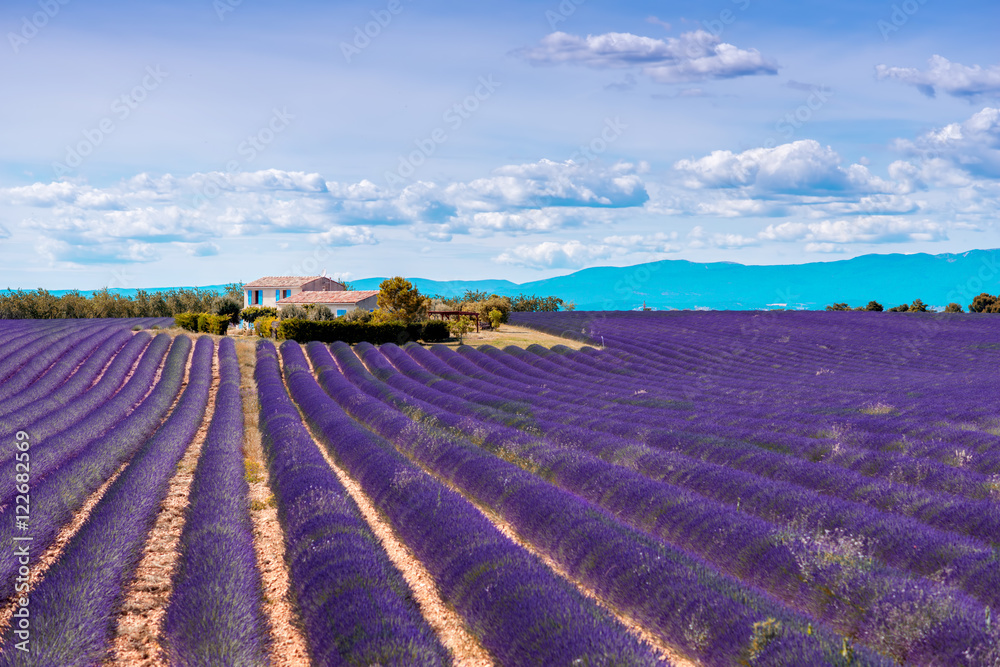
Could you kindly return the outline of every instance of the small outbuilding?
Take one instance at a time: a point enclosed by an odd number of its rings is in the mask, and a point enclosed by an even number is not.
[[[302,291],[276,301],[279,310],[284,306],[293,304],[303,306],[312,304],[328,306],[336,316],[342,316],[353,310],[362,310],[371,311],[376,309],[379,292],[378,290],[361,290],[357,291]]]

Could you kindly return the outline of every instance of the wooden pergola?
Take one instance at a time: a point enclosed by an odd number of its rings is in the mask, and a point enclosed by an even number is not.
[[[441,317],[442,320],[449,320],[453,317],[460,317],[464,315],[474,319],[476,326],[476,333],[480,333],[480,318],[478,312],[458,311],[428,311],[429,316],[437,315]]]

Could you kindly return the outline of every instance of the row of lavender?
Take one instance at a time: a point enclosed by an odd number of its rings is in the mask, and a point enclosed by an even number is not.
[[[990,639],[982,633],[989,627],[989,610],[952,591],[944,590],[925,580],[911,581],[895,572],[863,572],[859,583],[858,577],[840,577],[837,590],[845,594],[847,601],[856,604],[855,611],[848,608],[848,617],[873,609],[858,627],[847,624],[848,631],[855,635],[867,633],[874,644],[896,655],[906,655],[918,650],[948,654],[952,652],[976,654],[966,649],[977,644],[987,647]],[[853,526],[835,525],[834,537],[818,542],[814,539],[801,539],[798,549],[790,549],[800,562],[812,559],[813,563],[797,563],[796,576],[800,576],[804,565],[809,566],[809,574],[814,580],[824,561],[838,567],[851,564],[844,561],[849,559],[859,561],[856,565],[864,566],[865,571],[872,568],[865,563],[872,558],[862,553],[851,554],[852,539],[862,542],[882,538],[881,551],[891,556],[894,552],[902,558],[896,558],[896,564],[919,572],[920,567],[937,574],[940,567],[946,572],[952,567],[954,560],[968,555],[961,564],[963,583],[974,594],[989,601],[995,594],[996,586],[990,550],[983,545],[957,540],[946,534],[938,536],[932,531],[924,531],[920,534],[920,526],[893,525],[892,516],[886,516],[867,521],[867,532],[858,533]],[[908,604],[917,609],[925,607],[931,615],[942,616],[941,609],[946,606],[949,618],[920,618],[920,614],[914,614],[913,622],[923,626],[917,634],[923,645],[918,647],[914,637],[907,637],[906,633],[913,630],[902,626],[894,630],[899,636],[893,637],[893,628],[886,634],[884,627],[886,617],[891,617],[904,603],[886,603],[899,595],[907,595],[912,598]],[[709,491],[716,487],[726,488],[725,468],[719,468],[713,477],[703,480],[699,492]],[[435,388],[443,392],[442,399],[448,399],[453,403],[456,395],[469,395],[467,386],[457,392],[434,376]],[[882,589],[882,595],[872,597],[866,587],[861,587],[858,595],[850,595],[859,584],[871,583],[872,579],[892,584]],[[491,392],[483,398],[484,404],[497,403],[497,384],[503,382],[502,376],[496,376],[483,388]],[[610,493],[624,484],[622,479],[615,480],[612,474],[605,476],[606,489],[593,489],[598,497],[603,493]],[[798,541],[794,535],[782,537],[783,526],[779,524],[771,530],[769,539],[794,543]],[[643,508],[648,502],[648,488],[632,490],[632,497],[636,502],[643,500]],[[666,460],[660,457],[660,469],[669,470],[684,459]],[[680,525],[679,535],[693,535],[692,526],[698,526],[698,521],[691,521],[689,526]],[[476,438],[483,441],[482,424],[465,425],[477,433]],[[530,465],[540,469],[537,447],[531,454]],[[803,498],[796,499],[806,508],[816,506],[815,499]],[[701,511],[700,516],[707,518],[718,512],[717,506]],[[583,479],[592,479],[595,475],[592,464],[590,468],[577,466],[577,470],[589,470]],[[741,534],[730,531],[725,534],[732,536],[734,544],[743,544]],[[628,442],[614,451],[613,458],[627,452]],[[773,499],[773,490],[764,485],[764,500]],[[793,513],[796,505],[794,496],[789,496],[786,505]],[[517,417],[517,406],[506,417],[523,422],[523,416]],[[554,432],[550,429],[547,434],[552,433],[557,436],[566,436],[566,429],[558,429]],[[424,406],[416,406],[422,416],[433,414]],[[365,361],[377,369],[378,364],[367,353]],[[804,537],[827,534],[822,531],[811,530]],[[820,596],[817,601],[821,605],[830,605],[831,601]],[[551,460],[547,462],[547,475],[551,475],[554,466]],[[820,579],[817,583],[820,590],[830,587]],[[796,601],[801,601],[800,591],[789,596]],[[916,556],[910,553],[911,540],[921,544],[913,545]],[[586,434],[576,434],[582,443],[587,441]],[[942,636],[949,633],[957,635],[954,641]],[[534,396],[534,410],[537,414],[538,397]],[[729,561],[738,561],[746,555],[742,554]],[[738,511],[740,501],[738,497],[734,501]],[[544,377],[551,381],[554,374],[550,373]],[[616,511],[620,511],[629,504],[623,503]],[[710,523],[711,528],[718,528],[718,522]],[[513,406],[508,400],[504,407],[509,409]],[[762,543],[759,537],[756,542],[751,541],[750,545]],[[387,345],[382,351],[387,352],[393,348]],[[868,607],[859,606],[858,601],[864,602]],[[538,424],[536,419],[531,428],[537,428]],[[444,418],[441,423],[448,424],[448,419]],[[509,445],[505,454],[510,457]],[[702,523],[703,532],[709,532]],[[640,461],[647,457],[634,457]],[[608,445],[606,437],[602,446]],[[844,507],[842,513],[852,508]],[[529,403],[521,403],[523,409]],[[574,445],[572,438],[567,444]],[[929,550],[938,549],[936,554]],[[720,552],[725,555],[724,547]],[[545,392],[549,392],[547,383]]]
[[[432,393],[453,405],[444,411],[394,389],[404,377],[392,371],[382,358],[381,374],[395,379],[391,386],[373,378],[346,345],[332,345],[335,360],[321,344],[311,344],[308,351],[322,386],[336,405],[326,398],[326,413],[339,413],[338,406],[424,470],[459,491],[485,511],[496,514],[533,548],[551,558],[561,569],[667,643],[709,664],[731,664],[752,659],[763,664],[841,664],[850,653],[863,664],[880,664],[880,659],[861,647],[853,647],[821,623],[786,606],[754,586],[748,586],[693,554],[623,521],[597,501],[601,493],[586,494],[542,478],[509,462],[524,439],[456,408],[462,394],[438,378]],[[287,372],[304,376],[308,372],[297,345],[286,343],[282,350]],[[377,351],[369,346],[358,346],[370,368],[378,368]],[[504,459],[477,446],[493,447]],[[591,471],[583,470],[581,478],[588,478]]]
[[[756,314],[670,314],[656,319],[638,313],[623,319],[592,315],[591,331],[602,331],[610,350],[506,355],[493,351],[492,363],[520,356],[522,388],[552,387],[562,378],[564,412],[579,412],[571,421],[707,460],[819,490],[823,494],[795,513],[794,502],[786,507],[791,523],[815,516],[837,535],[837,522],[829,522],[827,494],[853,499],[892,512],[902,512],[945,530],[972,535],[991,547],[997,545],[997,439],[995,435],[996,378],[987,371],[995,364],[997,324],[988,318],[907,318],[860,322],[849,315],[835,319],[826,314],[775,314],[755,324]],[[842,523],[837,540],[842,544],[854,539],[867,548],[876,539],[886,546],[865,555],[911,562],[914,569],[967,590],[984,602],[995,603],[998,576],[994,559],[988,550],[975,557],[964,547],[923,554],[925,534],[892,521],[867,536]],[[911,440],[907,451],[871,451],[847,458],[837,452],[858,444],[838,440],[811,450],[775,447],[774,438],[761,437],[768,425],[774,431],[795,431],[831,409],[838,409],[836,427],[842,432],[860,422]],[[745,511],[770,513],[774,494],[746,495],[747,487],[727,484],[724,475],[698,480],[698,493],[727,498]],[[912,442],[933,433],[938,448],[960,449],[975,444],[965,459],[945,464],[920,454],[934,448],[914,446]],[[620,419],[581,409],[580,393],[589,386],[592,398],[602,396]],[[757,419],[757,431],[735,428],[743,411]],[[697,372],[700,359],[705,372],[693,396],[682,389],[692,386],[691,372]],[[894,344],[908,355],[892,357],[885,351]],[[667,479],[678,479],[676,468],[663,468]],[[629,341],[648,334],[641,349]],[[641,411],[638,407],[652,408],[644,423]],[[634,355],[615,353],[631,345]],[[888,473],[890,482],[874,476]]]
[[[11,474],[16,484],[5,493],[0,511],[0,587],[5,598],[30,599],[30,616],[15,618],[2,639],[1,665],[88,665],[101,663],[110,648],[117,614],[178,463],[201,425],[212,386],[213,343],[201,338],[193,350],[190,338],[129,333],[130,321],[4,323],[5,343],[0,344],[0,395],[7,397],[2,427],[30,444],[30,466],[21,462],[23,479]],[[232,341],[223,341],[218,354],[223,388],[205,447],[209,457],[198,469],[168,618],[211,620],[177,633],[178,622],[163,643],[172,651],[172,664],[220,664],[217,653],[198,652],[199,643],[217,648],[216,636],[238,646],[235,663],[224,653],[222,663],[264,664],[265,649],[259,577],[256,571],[242,465],[242,408],[239,396],[239,373]],[[40,582],[29,592],[22,586],[29,571],[91,494],[113,476],[113,481]],[[198,579],[190,574],[203,564],[204,550],[197,547],[208,542],[243,547],[244,559]],[[30,518],[22,523],[13,521],[13,494],[30,494]],[[225,516],[214,521],[204,508],[219,504],[212,494],[221,488],[232,492],[221,503]],[[222,593],[230,585],[238,591],[236,601]],[[232,634],[204,632],[229,627]],[[12,471],[15,457],[4,454]],[[214,467],[221,451],[224,465]]]

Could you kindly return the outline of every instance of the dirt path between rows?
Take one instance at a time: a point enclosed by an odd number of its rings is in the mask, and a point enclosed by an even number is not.
[[[145,667],[165,665],[158,637],[161,625],[172,590],[172,577],[179,557],[178,548],[195,468],[205,440],[214,410],[216,392],[219,382],[217,347],[213,356],[212,379],[208,401],[202,421],[179,464],[177,473],[171,478],[167,495],[162,502],[156,521],[146,540],[142,557],[132,581],[124,592],[124,599],[116,620],[116,634],[109,658],[102,664],[108,667]],[[185,375],[184,387],[188,385],[193,348]]]

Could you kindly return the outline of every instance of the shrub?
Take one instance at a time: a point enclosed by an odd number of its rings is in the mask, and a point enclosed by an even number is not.
[[[220,314],[209,314],[207,317],[207,333],[218,335],[226,335],[230,324],[230,319],[228,315]]]
[[[308,319],[319,321],[330,321],[336,318],[335,314],[328,306],[320,304],[310,304],[304,307],[308,314]]]
[[[876,301],[872,300],[867,305],[865,308],[866,311],[883,312],[884,308],[883,305]]]
[[[987,293],[981,293],[975,297],[972,303],[968,307],[969,312],[1000,312],[1000,302],[998,298]]]
[[[277,309],[273,307],[251,306],[240,311],[239,316],[240,319],[248,323],[253,324],[258,317],[266,316],[277,317],[278,313]]]
[[[851,310],[847,303],[834,303],[836,304],[826,306],[826,311],[846,311]]]
[[[950,302],[946,307],[944,312],[949,313],[959,313],[964,312],[960,304],[954,302]]]
[[[496,309],[492,309],[488,314],[490,325],[493,330],[499,330],[503,315],[500,310]]]
[[[197,332],[208,333],[208,319],[209,315],[206,313],[202,313],[197,315]]]
[[[282,307],[278,313],[278,318],[282,320],[295,318],[300,319],[305,319],[309,317],[309,314],[306,309],[301,306],[294,304],[290,304]]]
[[[471,330],[472,326],[472,321],[468,316],[463,315],[448,321],[448,326],[451,332],[457,337],[460,344],[462,343],[465,334]]]
[[[355,309],[347,312],[341,319],[351,322],[359,322],[364,323],[371,322],[373,318],[373,313],[370,311],[359,309]]]
[[[272,337],[273,323],[280,320],[275,316],[264,316],[262,317],[257,317],[254,322],[254,330],[259,337]]]
[[[895,307],[889,308],[887,312],[909,312],[909,304],[902,304]]]
[[[915,299],[909,307],[908,312],[927,312],[928,310],[927,306],[919,299]]]
[[[512,308],[512,303],[509,297],[502,297],[495,295],[491,295],[490,297],[476,301],[462,301],[457,309],[461,311],[478,313],[480,322],[485,323],[490,322],[490,312],[497,309],[501,314],[500,323],[506,323]]]
[[[451,336],[446,322],[441,320],[432,320],[425,323],[423,327],[422,338],[425,342],[441,342],[446,340]]]
[[[185,313],[180,313],[174,316],[175,325],[183,329],[191,331],[197,331],[198,323],[198,315],[194,313],[184,312]]]

